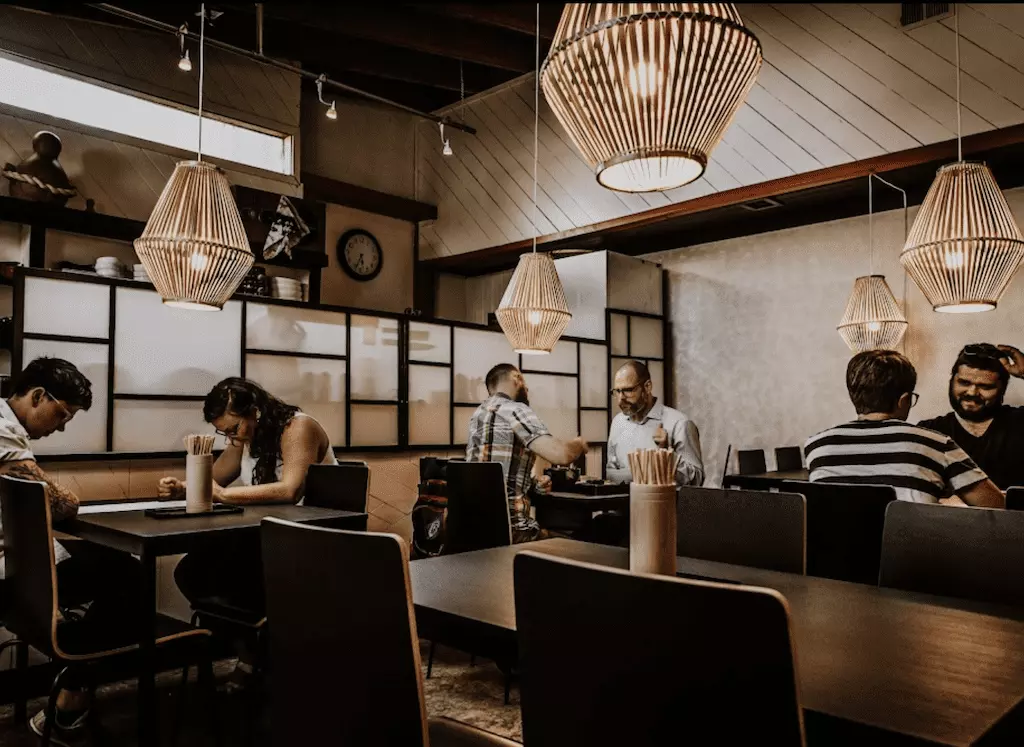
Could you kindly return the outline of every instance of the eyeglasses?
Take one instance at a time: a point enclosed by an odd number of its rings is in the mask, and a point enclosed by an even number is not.
[[[992,345],[988,344],[970,344],[965,346],[961,352],[962,356],[979,358],[994,359],[996,360],[1009,357],[1007,353]]]
[[[224,431],[215,428],[215,433],[227,439],[234,439],[237,435],[240,425],[240,423]]]
[[[47,391],[43,390],[45,395],[60,408],[62,415],[61,423],[66,424],[74,417],[74,413],[69,410],[60,400]]]
[[[911,407],[915,407],[919,400],[919,394],[915,392],[911,392]]]
[[[610,390],[610,394],[615,397],[625,394],[630,394],[634,392],[643,386],[643,383],[640,383],[631,387],[619,388],[614,388]]]

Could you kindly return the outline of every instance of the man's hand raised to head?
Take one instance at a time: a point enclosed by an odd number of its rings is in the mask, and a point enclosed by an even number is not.
[[[1006,358],[1001,359],[1004,366],[1011,376],[1019,378],[1024,378],[1024,353],[1014,347],[1006,345],[997,345],[998,349],[1007,354]]]

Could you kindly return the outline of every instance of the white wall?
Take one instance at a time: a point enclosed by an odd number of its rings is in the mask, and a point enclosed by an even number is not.
[[[868,220],[865,216],[658,253],[647,257],[663,264],[670,277],[669,313],[677,406],[694,418],[700,428],[708,479],[718,485],[728,444],[735,449],[767,448],[771,465],[775,446],[802,445],[808,436],[855,415],[845,390],[845,368],[851,354],[836,331],[856,276],[868,274]],[[995,312],[964,315],[936,314],[898,263],[904,229],[902,210],[875,215],[875,271],[885,274],[897,298],[903,301],[905,284],[909,328],[903,349],[918,369],[920,401],[911,418],[920,419],[948,412],[947,387],[950,367],[961,346],[978,341],[1024,345],[1020,320],[1024,314],[1024,278],[1016,278]],[[1018,221],[1024,217],[1024,188],[1005,192]],[[1024,384],[1011,382],[1007,402],[1024,405]]]

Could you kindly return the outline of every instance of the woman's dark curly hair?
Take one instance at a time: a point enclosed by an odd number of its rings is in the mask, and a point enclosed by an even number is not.
[[[259,415],[252,437],[248,446],[250,455],[256,460],[253,470],[252,479],[253,484],[275,483],[277,463],[281,455],[281,437],[285,428],[300,408],[285,403],[254,382],[243,378],[232,377],[220,381],[206,396],[203,410],[205,422],[210,422],[228,412],[245,418],[258,411]]]

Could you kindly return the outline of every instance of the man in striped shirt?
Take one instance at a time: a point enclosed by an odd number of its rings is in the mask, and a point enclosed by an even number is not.
[[[846,380],[849,395],[858,415],[856,420],[824,431],[806,441],[805,452],[812,482],[827,481],[857,484],[876,484],[894,486],[899,499],[912,502],[935,503],[955,496],[968,505],[1001,508],[1005,506],[1005,496],[949,436],[906,422],[911,408],[916,402],[917,372],[907,358],[895,351],[872,350],[856,354],[848,364]]]

